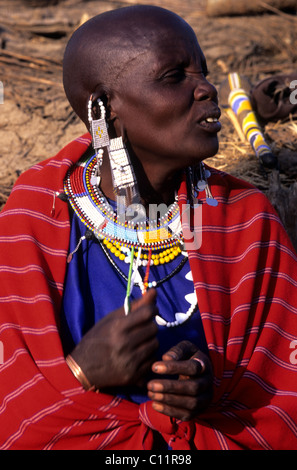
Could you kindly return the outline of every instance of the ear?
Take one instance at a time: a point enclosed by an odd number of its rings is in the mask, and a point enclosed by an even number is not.
[[[98,86],[95,91],[92,95],[92,100],[94,104],[93,110],[97,108],[97,102],[100,98],[103,102],[106,110],[106,119],[108,122],[109,127],[108,131],[111,138],[119,136],[125,137],[125,131],[122,124],[118,114],[117,110],[119,106],[119,98],[111,92],[106,90],[102,87]]]
[[[118,119],[117,106],[117,97],[115,96],[111,93],[107,93],[106,96],[106,108],[109,122],[113,122],[113,123]]]
[[[99,118],[98,111],[99,113],[98,101],[101,100],[103,101],[106,111],[107,111],[107,99],[106,94],[101,86],[97,86],[95,90],[91,93],[90,94],[89,99],[93,100],[92,101],[92,108],[93,114],[95,118]]]
[[[111,93],[106,94],[107,101],[106,106],[108,125],[109,123],[109,132],[113,137],[117,137],[121,136],[125,139],[126,132],[122,121],[119,115],[119,109],[121,109],[121,101],[119,96]]]

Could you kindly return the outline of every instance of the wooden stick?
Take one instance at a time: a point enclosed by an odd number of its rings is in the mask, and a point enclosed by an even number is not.
[[[5,71],[2,73],[2,77],[5,77],[9,79],[18,80],[26,80],[30,82],[39,83],[40,83],[52,86],[63,87],[62,83],[58,82],[54,82],[50,80],[42,78],[34,77],[23,74],[24,75],[14,74],[10,74]]]
[[[264,8],[286,19],[290,21],[296,21],[297,19],[297,17],[283,12],[276,8],[266,3],[261,1],[259,4]]]
[[[267,9],[267,5],[272,8],[296,8],[296,0],[267,0],[264,7],[263,3],[259,0],[248,0],[250,1],[242,0],[207,0],[207,7],[206,11],[209,16],[239,15],[245,15],[251,13],[257,13],[265,11]]]
[[[3,56],[13,57],[14,58],[28,62],[32,62],[37,64],[40,65],[44,65],[48,66],[49,64],[50,63],[62,67],[62,61],[58,61],[49,57],[38,58],[22,54],[12,51],[5,50],[1,50],[0,55]]]
[[[5,57],[1,55],[0,56],[0,62],[6,64],[10,65],[24,68],[28,68],[38,70],[46,70],[46,69],[43,65],[39,65],[35,63],[31,62],[26,62],[17,60],[12,57]]]
[[[241,127],[235,114],[231,108],[225,108],[224,110],[232,123],[241,141],[241,142],[246,143],[247,141],[247,140],[243,131]]]

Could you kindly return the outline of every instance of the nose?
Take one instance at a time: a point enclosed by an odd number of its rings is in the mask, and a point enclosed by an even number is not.
[[[197,80],[197,83],[194,92],[194,99],[197,101],[210,100],[215,102],[218,103],[218,93],[216,87],[212,84],[204,77],[201,79]]]

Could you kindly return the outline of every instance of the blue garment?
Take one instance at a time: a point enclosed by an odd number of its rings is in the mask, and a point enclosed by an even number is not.
[[[88,240],[84,239],[72,259],[67,270],[63,302],[62,323],[62,338],[66,354],[70,352],[88,330],[99,320],[109,313],[123,306],[126,293],[127,283],[115,269],[107,258],[99,242],[95,239]],[[175,321],[175,313],[179,312],[186,313],[195,297],[194,289],[188,259],[178,273],[157,288],[157,306],[161,317],[168,321]],[[176,327],[159,326],[158,336],[159,348],[157,360],[161,358],[162,354],[181,341],[187,339],[198,346],[201,350],[207,353],[207,346],[198,308],[191,318],[183,324]],[[180,255],[169,263],[151,267],[149,281],[162,279],[176,268],[182,261],[184,255]],[[70,245],[70,252],[74,251],[79,239],[86,233],[86,228],[76,215],[73,215],[71,228]],[[147,399],[145,391],[137,391],[136,395],[132,389],[132,395],[128,398],[139,403]],[[115,262],[124,274],[128,277],[129,265],[112,255]],[[131,295],[131,300],[141,297],[139,286],[134,286]],[[140,272],[144,278],[145,267],[141,267]]]

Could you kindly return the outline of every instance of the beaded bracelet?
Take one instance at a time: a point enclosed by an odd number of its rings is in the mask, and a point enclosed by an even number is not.
[[[89,381],[80,367],[74,360],[70,354],[66,358],[66,362],[71,371],[75,377],[81,384],[86,391],[94,391],[96,386],[92,385],[91,385]]]

